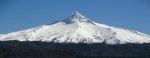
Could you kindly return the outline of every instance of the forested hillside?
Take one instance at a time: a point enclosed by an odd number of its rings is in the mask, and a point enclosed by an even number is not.
[[[100,44],[99,43],[91,44],[87,44],[81,43],[77,44],[69,43],[62,43],[64,44],[56,43],[40,42],[35,42],[37,41],[31,42],[27,42],[29,41],[24,42],[14,41],[0,41],[0,58],[97,58],[104,57],[109,58],[113,57],[115,58],[126,57],[126,58],[130,57],[134,58],[132,57],[138,58],[136,57],[143,58],[150,58],[150,44],[130,44],[114,45]]]

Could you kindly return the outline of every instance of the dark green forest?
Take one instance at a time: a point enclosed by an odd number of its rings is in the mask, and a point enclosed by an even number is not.
[[[33,42],[28,41],[24,42],[14,41],[0,41],[0,58],[127,58],[131,57],[134,58],[150,58],[150,44],[147,43],[143,44],[128,44],[114,45],[110,45],[101,43],[100,45],[100,43],[88,44],[80,43],[76,44],[72,43],[51,43],[45,42],[31,41]]]

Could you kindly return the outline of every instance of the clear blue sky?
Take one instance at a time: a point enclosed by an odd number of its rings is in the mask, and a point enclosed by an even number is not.
[[[77,11],[88,18],[96,22],[105,24],[117,27],[133,30],[136,30],[150,35],[150,0],[0,0],[0,34],[5,33],[7,33],[22,30],[38,26],[49,23],[59,20],[61,20],[71,15],[72,12]]]

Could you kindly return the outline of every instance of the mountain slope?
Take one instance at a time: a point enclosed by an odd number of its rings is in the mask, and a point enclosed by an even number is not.
[[[111,26],[108,26],[104,24],[100,24],[90,20],[77,12],[74,12],[72,15],[65,19],[61,21],[57,21],[50,24],[44,25],[37,27],[29,29],[16,32],[14,32],[6,34],[1,34],[0,36],[0,40],[3,41],[11,40],[28,41],[44,41],[48,42],[63,43],[99,43],[116,44],[134,43],[150,43],[150,36],[136,31],[128,30],[120,28],[116,28]]]

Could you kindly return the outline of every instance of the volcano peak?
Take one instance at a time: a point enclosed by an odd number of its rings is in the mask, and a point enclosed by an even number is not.
[[[92,23],[92,21],[89,21],[91,20],[87,18],[79,13],[80,12],[74,11],[76,12],[73,12],[71,16],[70,16],[64,20],[63,21],[63,22],[68,23],[78,23],[87,22],[85,23],[89,22]]]

